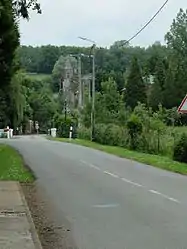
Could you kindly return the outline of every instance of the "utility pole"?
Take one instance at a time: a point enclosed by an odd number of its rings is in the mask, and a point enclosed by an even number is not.
[[[92,42],[92,48],[91,46],[92,54],[92,102],[91,119],[91,141],[95,140],[94,139],[95,122],[95,51],[96,43],[94,41],[87,38],[82,37],[78,37],[79,39],[90,42],[91,44]]]
[[[79,98],[78,104],[80,109],[82,106],[82,74],[81,70],[82,72],[81,67],[81,55],[78,55],[78,72],[79,86],[79,96],[78,94]]]
[[[66,125],[67,115],[67,102],[66,98],[64,102],[64,107],[65,119],[65,123]]]
[[[82,101],[82,75],[81,60],[81,56],[83,55],[79,54],[70,54],[70,58],[71,57],[77,58],[78,62],[78,113],[79,111],[78,120],[78,126],[79,128],[81,123],[80,120],[81,113]]]
[[[92,142],[94,138],[95,124],[95,46],[97,45],[93,44],[92,49],[92,104],[91,119],[91,140]]]

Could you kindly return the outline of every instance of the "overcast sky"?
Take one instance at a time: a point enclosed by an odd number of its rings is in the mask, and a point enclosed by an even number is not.
[[[28,45],[44,45],[48,44],[61,45],[72,45],[85,46],[90,45],[86,42],[80,40],[76,37],[81,36],[88,37],[97,42],[98,46],[108,46],[114,43],[115,41],[128,39],[133,35],[146,23],[159,8],[163,4],[165,0],[78,0],[39,0],[43,11],[42,16],[32,12],[30,21],[21,20],[20,26],[21,36],[21,43]],[[132,44],[135,45],[147,46],[156,41],[164,42],[164,36],[180,8],[187,9],[187,0],[170,0],[165,8],[157,17],[152,24],[141,33],[137,38],[133,40]]]

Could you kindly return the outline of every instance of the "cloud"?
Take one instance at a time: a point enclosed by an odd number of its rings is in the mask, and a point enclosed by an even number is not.
[[[101,0],[52,0],[40,0],[43,12],[42,15],[38,15],[32,12],[30,21],[20,20],[21,44],[40,45],[44,44],[69,45],[87,45],[87,43],[77,39],[78,36],[85,36],[96,41],[99,46],[106,46],[111,45],[114,41],[127,39],[136,33],[151,17],[158,9],[163,4],[164,0]],[[177,1],[175,0],[170,0],[165,9],[163,10],[152,24],[133,41],[133,45],[141,45],[146,46],[158,40],[163,41],[164,36],[176,15],[180,7],[185,8],[186,4],[186,0]]]

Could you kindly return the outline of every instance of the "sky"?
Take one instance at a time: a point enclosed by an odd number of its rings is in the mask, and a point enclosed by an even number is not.
[[[87,41],[83,41],[77,38],[80,36],[86,37],[94,40],[97,44],[97,46],[107,47],[111,45],[116,41],[123,40],[127,40],[135,34],[155,13],[161,6],[165,0],[78,0],[40,0],[42,11],[41,15],[31,12],[31,17],[29,21],[24,20],[20,20],[21,44],[28,45],[37,46],[50,44],[55,45],[64,45],[87,46],[91,45]],[[130,43],[133,45],[144,46],[148,46],[152,44],[156,41],[164,42],[164,36],[169,29],[173,19],[175,18],[180,8],[186,9],[187,7],[186,0],[169,0],[168,4],[150,25],[136,38]]]

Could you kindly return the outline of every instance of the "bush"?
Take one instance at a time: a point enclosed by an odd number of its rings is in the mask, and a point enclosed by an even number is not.
[[[180,138],[178,142],[176,142],[176,145],[174,147],[173,159],[177,161],[187,163],[187,134],[183,133]]]
[[[127,122],[127,128],[129,133],[130,139],[130,148],[133,149],[137,149],[138,147],[138,136],[141,134],[142,130],[142,124],[138,116],[134,114],[132,114]]]
[[[71,126],[73,126],[73,138],[77,137],[76,136],[76,120],[71,117],[67,117],[65,121],[65,119],[64,116],[60,115],[58,115],[54,117],[54,124],[57,129],[57,135],[60,137],[67,138],[69,137],[70,127]]]
[[[127,147],[128,145],[128,135],[127,130],[122,127],[118,126],[114,124],[97,124],[95,127],[94,138],[95,142],[106,145],[116,146],[120,146]]]
[[[77,129],[77,138],[86,140],[90,140],[91,136],[91,130],[89,128],[83,127],[81,127]]]

